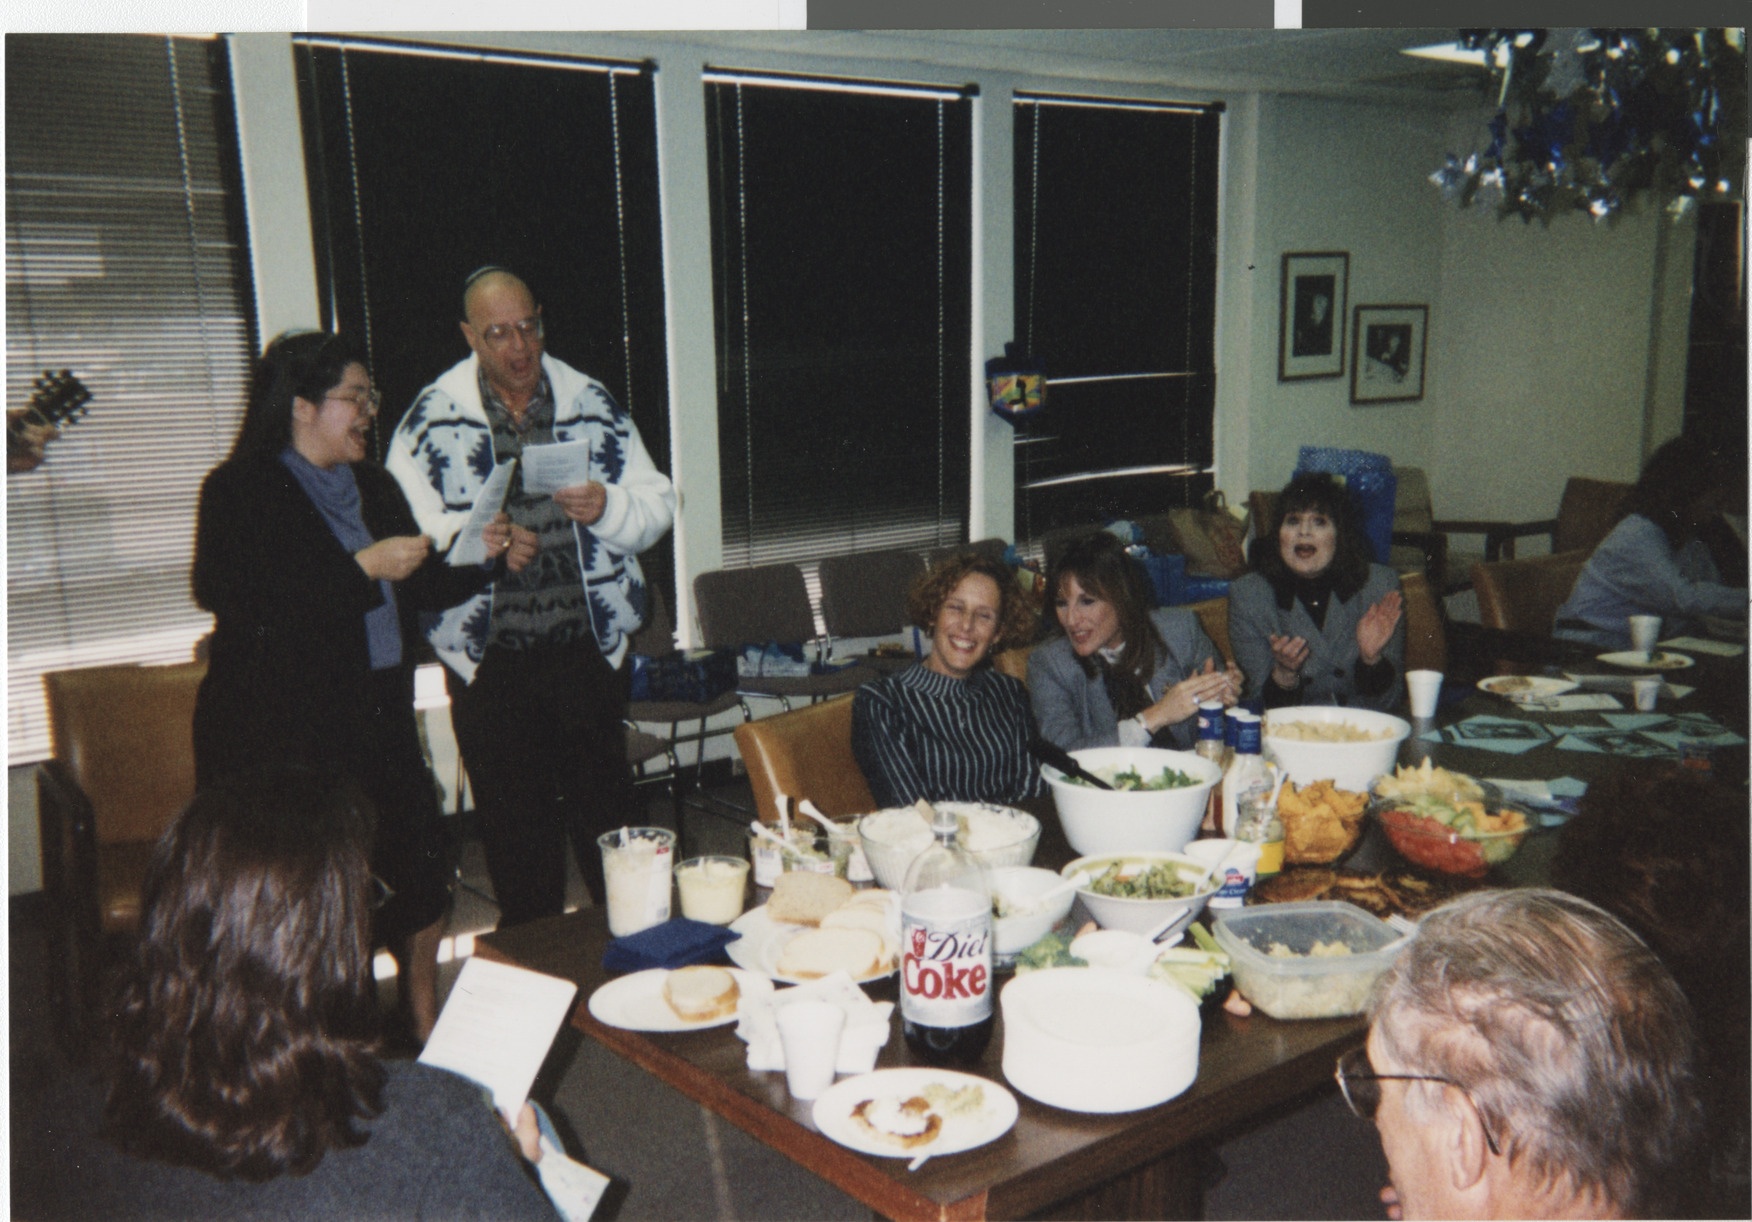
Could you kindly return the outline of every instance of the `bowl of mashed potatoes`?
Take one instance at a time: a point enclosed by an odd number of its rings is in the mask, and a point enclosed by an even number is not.
[[[1262,726],[1262,753],[1280,764],[1299,787],[1323,780],[1331,781],[1337,788],[1355,792],[1367,791],[1377,777],[1392,771],[1401,743],[1410,735],[1411,725],[1400,717],[1370,710],[1333,706],[1298,706],[1268,710]]]

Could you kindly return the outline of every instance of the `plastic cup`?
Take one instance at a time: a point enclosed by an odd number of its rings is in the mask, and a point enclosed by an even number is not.
[[[1444,676],[1442,672],[1431,670],[1412,670],[1405,674],[1412,717],[1421,719],[1432,717],[1435,712]]]
[[[1226,862],[1218,890],[1209,899],[1207,907],[1220,909],[1241,907],[1246,894],[1256,881],[1262,846],[1251,842],[1240,842],[1241,846]],[[1181,853],[1205,865],[1215,865],[1239,842],[1229,838],[1212,838],[1193,841],[1185,846]]]
[[[1628,617],[1628,626],[1633,650],[1642,654],[1646,660],[1651,657],[1659,636],[1662,622],[1661,617],[1652,615],[1633,615]]]
[[[669,829],[650,827],[626,827],[598,836],[598,844],[603,856],[609,931],[615,938],[636,933],[670,919],[671,869],[675,836]]]
[[[683,916],[689,919],[727,926],[742,914],[749,862],[741,858],[728,856],[704,856],[689,859],[674,868]]]
[[[1664,682],[1659,676],[1640,676],[1632,680],[1632,688],[1635,708],[1640,711],[1652,711],[1656,709],[1657,699]]]
[[[781,872],[812,872],[847,877],[849,871],[850,841],[823,833],[811,836],[794,832],[792,842],[800,849],[800,854],[781,853]]]
[[[811,1100],[820,1096],[833,1083],[841,1038],[845,1022],[845,1012],[837,1005],[823,1001],[800,1001],[778,1007],[775,1016],[785,1061],[787,1085],[792,1097],[801,1100]]]

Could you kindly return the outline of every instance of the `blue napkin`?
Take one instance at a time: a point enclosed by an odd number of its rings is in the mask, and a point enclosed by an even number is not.
[[[728,943],[740,938],[740,934],[723,927],[682,917],[678,917],[637,933],[610,940],[605,952],[602,967],[609,972],[626,973],[656,968],[673,968],[716,959]]]

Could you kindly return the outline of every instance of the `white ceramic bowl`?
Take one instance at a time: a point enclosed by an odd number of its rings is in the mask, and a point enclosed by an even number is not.
[[[1039,908],[994,919],[994,954],[1001,956],[1014,955],[1034,944],[1068,914],[1076,898],[1075,890],[1067,889]],[[990,879],[993,890],[1002,894],[1011,905],[1027,907],[1030,899],[1063,882],[1062,876],[1050,870],[1028,866],[1007,866],[990,870]]]
[[[1106,791],[1071,781],[1050,765],[1042,765],[1042,773],[1051,788],[1064,833],[1073,850],[1082,854],[1112,853],[1137,849],[1179,850],[1196,835],[1206,809],[1210,790],[1223,776],[1217,764],[1193,753],[1146,747],[1102,747],[1071,751],[1072,758],[1092,773],[1111,767],[1134,768],[1145,777],[1159,775],[1165,767],[1172,767],[1197,779],[1193,786],[1164,790]]]
[[[1367,792],[1377,777],[1392,771],[1402,742],[1409,736],[1411,725],[1399,717],[1369,710],[1334,706],[1297,706],[1267,711],[1262,728],[1262,751],[1268,759],[1275,759],[1299,787],[1324,779],[1332,781],[1337,788],[1355,792]],[[1273,734],[1273,726],[1287,722],[1347,723],[1365,731],[1388,731],[1387,737],[1370,741],[1324,742],[1285,738]]]
[[[1147,933],[1177,913],[1188,923],[1202,912],[1209,898],[1220,887],[1220,880],[1208,877],[1199,893],[1188,898],[1140,899],[1103,895],[1084,887],[1077,891],[1089,913],[1102,928],[1126,930],[1136,933]],[[1178,866],[1190,880],[1206,873],[1209,865],[1184,854],[1157,850],[1140,851],[1083,856],[1067,864],[1061,872],[1066,878],[1080,870],[1087,870],[1093,880],[1116,862],[1150,864],[1165,862]]]
[[[904,816],[912,813],[911,808],[898,808],[866,814],[857,821],[858,832],[877,885],[897,892],[903,888],[908,867],[932,843],[928,828],[921,839],[916,829],[923,819],[907,820]],[[1007,821],[1014,826],[1014,839],[975,837],[974,845],[984,843],[988,846],[976,849],[963,844],[987,869],[1030,864],[1040,837],[1040,823],[1034,816],[1013,808],[988,803],[938,802],[934,807],[960,815],[971,815]]]

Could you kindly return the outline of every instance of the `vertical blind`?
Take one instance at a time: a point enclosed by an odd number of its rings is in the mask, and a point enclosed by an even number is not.
[[[42,467],[8,476],[9,756],[13,765],[45,758],[51,750],[40,676],[45,671],[86,665],[187,660],[211,618],[194,606],[188,589],[196,500],[201,479],[227,454],[241,416],[253,346],[230,84],[223,42],[165,37],[13,34],[6,39],[6,218],[7,408],[25,407],[35,373],[69,368],[93,394],[88,413],[50,445]]]
[[[1195,502],[1212,484],[1218,144],[1221,106],[1017,94],[1014,102],[1015,324],[1019,347],[1045,360],[1048,383],[1046,411],[1019,424],[1016,437],[1018,532],[1029,539],[1055,527],[1148,513]]]
[[[952,544],[966,538],[970,435],[971,111],[968,92],[888,83],[784,79],[713,70],[706,77],[724,560],[730,566],[814,559],[853,551]]]

